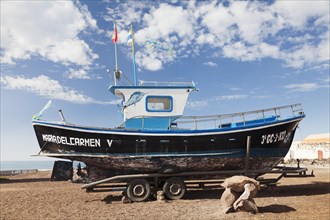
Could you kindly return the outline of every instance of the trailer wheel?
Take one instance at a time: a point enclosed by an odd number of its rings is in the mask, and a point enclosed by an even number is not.
[[[181,199],[184,195],[186,191],[186,186],[184,182],[181,178],[174,177],[172,178],[167,179],[163,187],[163,191],[165,195],[168,199],[175,200]]]
[[[151,193],[151,189],[150,185],[148,181],[144,179],[135,179],[130,182],[127,188],[127,196],[131,201],[136,202],[140,202],[145,201],[149,198]]]

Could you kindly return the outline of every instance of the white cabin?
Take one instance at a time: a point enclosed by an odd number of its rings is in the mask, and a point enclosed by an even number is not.
[[[161,85],[153,83],[154,84],[145,83],[138,86],[112,86],[108,89],[113,93],[122,99],[122,110],[124,117],[123,127],[131,129],[169,129],[174,120],[183,115],[184,110],[189,94],[197,89],[194,83],[166,83]]]

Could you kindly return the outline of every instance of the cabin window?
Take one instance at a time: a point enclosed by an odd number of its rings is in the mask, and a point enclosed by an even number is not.
[[[146,110],[150,112],[171,112],[173,107],[173,98],[170,96],[148,96],[146,99]]]

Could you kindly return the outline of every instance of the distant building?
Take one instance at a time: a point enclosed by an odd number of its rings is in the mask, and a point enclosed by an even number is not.
[[[307,137],[300,142],[293,142],[289,151],[284,160],[293,159],[329,159],[330,157],[330,133],[325,133],[323,134],[315,134],[307,136]]]

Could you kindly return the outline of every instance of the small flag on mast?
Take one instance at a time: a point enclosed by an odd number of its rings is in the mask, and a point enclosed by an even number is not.
[[[114,22],[114,32],[112,38],[112,42],[115,43],[118,41],[118,34],[116,22]]]
[[[127,45],[132,47],[132,51],[134,57],[135,56],[134,53],[135,55],[134,46],[134,37],[133,28],[131,24],[131,27],[128,33],[127,38]]]
[[[128,33],[127,38],[127,45],[130,46],[132,45],[132,27]]]
[[[118,37],[117,24],[115,20],[114,22],[114,32],[112,38],[112,42],[114,43],[115,51],[115,63],[116,67],[115,65],[114,78],[114,82],[116,86],[117,84],[116,79],[117,79],[116,75],[117,76],[119,72],[118,68],[117,55],[117,51],[116,42],[118,41]]]

